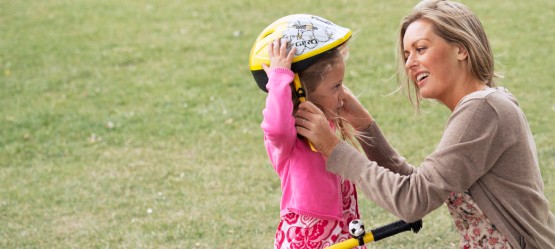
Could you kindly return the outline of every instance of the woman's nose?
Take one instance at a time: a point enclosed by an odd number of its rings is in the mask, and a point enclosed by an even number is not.
[[[415,56],[409,55],[405,62],[405,68],[407,71],[412,68],[418,65],[418,62],[416,58],[413,57]]]

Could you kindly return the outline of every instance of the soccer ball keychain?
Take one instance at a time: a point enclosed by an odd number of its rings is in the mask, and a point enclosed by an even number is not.
[[[347,249],[357,247],[373,241],[378,241],[385,238],[395,235],[399,233],[412,230],[414,233],[418,233],[422,227],[422,220],[419,220],[412,223],[407,223],[401,220],[369,231],[365,231],[364,224],[361,220],[356,219],[351,221],[349,225],[349,232],[353,238],[347,240],[336,244],[326,248],[327,249]]]

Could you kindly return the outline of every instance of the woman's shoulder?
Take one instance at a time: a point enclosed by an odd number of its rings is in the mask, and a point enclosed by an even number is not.
[[[490,88],[480,91],[472,93],[466,96],[461,101],[459,108],[460,115],[465,116],[465,115],[474,122],[490,122],[495,121],[500,126],[510,130],[510,127],[521,127],[522,122],[526,122],[525,116],[517,100],[508,89],[501,87],[497,87],[495,88]]]
[[[474,122],[482,123],[491,122],[495,122],[502,126],[509,126],[516,120],[521,120],[514,117],[524,116],[516,98],[505,88],[499,87],[494,88],[487,88],[483,90],[474,92],[464,97],[458,104],[450,118],[450,122],[456,120],[459,122],[463,121],[463,123]]]
[[[487,88],[483,90],[474,92],[466,96],[460,101],[459,105],[460,107],[464,106],[473,105],[486,104],[490,106],[497,111],[510,110],[514,110],[515,108],[519,109],[519,104],[516,98],[511,94],[507,88],[501,87],[497,87],[493,88]]]

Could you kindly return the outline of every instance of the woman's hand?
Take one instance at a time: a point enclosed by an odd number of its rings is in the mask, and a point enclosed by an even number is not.
[[[351,125],[354,129],[358,131],[362,131],[368,128],[372,124],[373,120],[371,116],[367,110],[361,104],[353,93],[344,85],[345,96],[342,109],[340,114],[342,118],[346,119]]]
[[[297,133],[305,137],[312,142],[315,148],[327,158],[331,153],[335,147],[340,141],[330,127],[329,122],[322,111],[319,108],[309,101],[304,101],[299,106],[299,108],[296,113],[295,121]]]
[[[291,69],[291,64],[294,56],[295,50],[295,46],[287,53],[287,46],[288,42],[284,39],[277,39],[273,42],[268,44],[268,53],[270,60],[270,66],[266,65],[267,64],[262,64],[262,66],[267,75],[271,69],[276,68],[284,68]]]

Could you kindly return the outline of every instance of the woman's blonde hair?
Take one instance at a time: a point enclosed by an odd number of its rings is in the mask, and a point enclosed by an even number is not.
[[[484,29],[479,19],[471,10],[461,3],[444,0],[423,0],[414,7],[412,13],[405,17],[400,24],[400,31],[399,35],[397,56],[398,64],[398,83],[407,87],[408,97],[417,109],[419,106],[420,100],[419,89],[409,78],[406,73],[405,66],[404,48],[403,39],[406,31],[410,24],[418,20],[426,20],[432,23],[434,32],[449,43],[459,45],[464,47],[468,53],[468,67],[473,77],[491,87],[495,86],[494,81],[494,77],[501,77],[494,72],[494,60],[492,51]],[[410,90],[414,87],[414,91]]]

